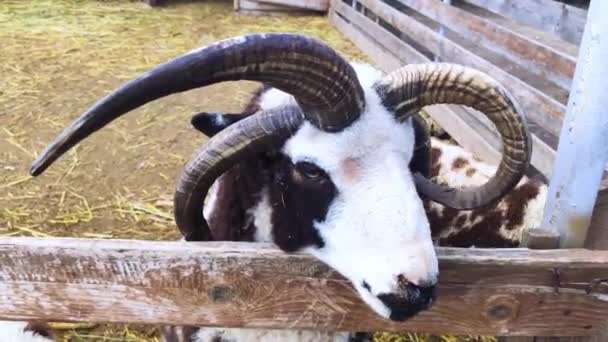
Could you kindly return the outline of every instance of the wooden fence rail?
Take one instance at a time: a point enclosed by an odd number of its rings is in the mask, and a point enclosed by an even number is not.
[[[436,333],[516,335],[587,336],[608,326],[608,285],[596,280],[608,276],[608,252],[582,250],[472,249],[438,248],[441,273],[437,301],[434,308],[405,323],[397,324],[380,318],[365,306],[347,281],[329,267],[304,254],[286,254],[266,244],[214,242],[198,243],[57,238],[0,238],[0,319],[41,319],[59,321],[110,322],[276,328],[307,328],[321,330],[412,331]]]
[[[587,10],[566,4],[569,3],[581,3],[584,1],[567,1],[566,3],[549,0],[526,0],[522,1],[500,0],[458,0],[458,2],[466,2],[505,16],[526,24],[537,28],[541,30],[551,32],[559,36],[563,40],[577,44],[580,42],[586,22]]]

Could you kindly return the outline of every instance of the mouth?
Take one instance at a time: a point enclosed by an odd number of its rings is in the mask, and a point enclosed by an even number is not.
[[[403,309],[395,309],[391,310],[391,315],[390,313],[389,319],[396,322],[402,322],[414,317],[418,314],[423,311],[429,310],[432,305],[432,299],[428,299],[430,300],[426,303],[419,306],[415,305],[411,305],[407,308]]]
[[[429,287],[413,287],[408,289],[407,292],[400,294],[382,294],[378,295],[378,299],[384,303],[390,312],[389,319],[393,321],[400,322],[405,321],[415,316],[421,312],[431,308],[436,298],[435,286]]]
[[[431,309],[436,300],[437,295],[435,286],[421,287],[413,285],[403,292],[397,293],[384,293],[377,295],[373,295],[365,286],[358,286],[359,293],[366,304],[370,308],[378,315],[386,319],[396,322],[402,322],[412,318],[424,311]]]

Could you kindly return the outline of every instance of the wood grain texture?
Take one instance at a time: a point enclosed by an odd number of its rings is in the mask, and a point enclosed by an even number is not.
[[[501,26],[520,35],[530,37],[535,37],[551,48],[571,56],[578,56],[578,43],[572,43],[565,40],[553,33],[541,30],[524,24],[508,17],[501,16],[501,15],[484,8],[476,6],[467,2],[464,0],[454,0],[450,3],[454,6],[462,9],[477,16],[481,17],[485,20],[488,20],[499,26]]]
[[[238,6],[239,10],[247,10],[270,11],[291,11],[295,9],[289,7],[273,4],[268,4],[262,3],[256,0],[238,0],[239,4]]]
[[[353,21],[348,22],[344,19],[336,12],[334,7],[328,14],[330,22],[343,34],[350,40],[363,52],[368,55],[376,66],[385,72],[389,72],[403,66],[403,61],[395,55],[393,50],[381,45],[367,34],[359,29]],[[378,27],[377,29],[383,31],[383,29]],[[380,38],[386,38],[383,34]],[[385,36],[390,39],[391,35]]]
[[[464,0],[468,2],[487,9],[503,16],[511,18],[520,22],[548,32],[552,32],[565,40],[578,45],[581,39],[586,21],[586,10],[555,1],[551,0],[527,0],[523,1],[501,0]]]
[[[544,43],[542,39],[535,35],[523,35],[495,22],[473,14],[437,0],[398,0],[399,2],[440,23],[450,29],[462,35],[468,40],[472,40],[505,56],[510,60],[523,66],[530,72],[549,79],[566,89],[569,89],[573,77],[576,64],[576,55],[570,55],[562,49],[556,49],[552,46]]]
[[[273,4],[287,7],[291,7],[304,10],[310,10],[322,12],[327,12],[329,5],[329,0],[259,0],[260,3]]]
[[[286,254],[266,244],[213,242],[201,243],[53,238],[0,238],[0,319],[48,319],[68,321],[111,322],[275,328],[311,328],[321,330],[417,331],[434,333],[515,335],[586,336],[606,327],[608,312],[608,285],[599,283],[589,295],[585,290],[589,282],[608,273],[608,252],[583,250],[533,251],[522,249],[495,250],[438,248],[441,274],[437,303],[432,309],[405,323],[398,324],[381,319],[365,306],[347,281],[327,266],[304,254]],[[555,277],[555,269],[559,269],[559,284]]]
[[[498,339],[498,342],[605,342],[605,340],[594,340],[590,337],[586,336],[578,337],[543,337],[537,336],[539,337],[502,337]]]
[[[236,12],[240,14],[255,15],[280,16],[289,15],[293,15],[310,14],[310,11],[292,7],[290,6],[286,6],[273,3],[262,2],[257,0],[234,0],[234,8]]]

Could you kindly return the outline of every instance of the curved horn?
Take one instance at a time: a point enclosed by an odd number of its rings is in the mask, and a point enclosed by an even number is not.
[[[419,191],[428,198],[449,207],[460,209],[471,209],[490,204],[501,198],[519,182],[529,166],[532,150],[531,140],[525,119],[520,113],[510,95],[504,88],[488,75],[473,69],[458,65],[443,63],[429,63],[408,65],[397,70],[388,75],[375,85],[386,107],[395,112],[400,121],[418,112],[425,106],[436,104],[458,104],[471,107],[486,115],[494,124],[501,136],[503,144],[503,155],[495,175],[484,185],[463,190],[441,186],[418,174],[414,176]]]
[[[229,126],[213,137],[196,152],[181,174],[174,197],[175,221],[186,241],[200,241],[211,240],[211,234],[202,212],[204,200],[211,185],[218,177],[246,155],[267,150],[277,145],[289,137],[301,124],[305,118],[299,108],[294,105],[257,113]]]
[[[332,49],[320,41],[301,35],[275,33],[271,34],[255,34],[225,40],[190,52],[171,60],[128,82],[96,103],[65,129],[53,143],[47,147],[31,166],[30,173],[35,176],[39,175],[70,148],[115,119],[131,110],[164,96],[225,81],[245,80],[265,82],[271,86],[291,94],[306,115],[306,119],[321,130],[335,132],[345,128],[359,116],[364,107],[364,95],[355,72],[351,65]]]

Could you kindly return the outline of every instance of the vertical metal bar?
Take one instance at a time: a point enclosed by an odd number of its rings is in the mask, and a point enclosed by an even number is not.
[[[579,51],[578,61],[572,85],[565,119],[563,124],[543,218],[543,227],[547,229],[555,229],[560,236],[560,248],[583,247],[601,180],[608,157],[608,27],[605,16],[608,11],[608,0],[592,0],[589,7],[587,21]]]

